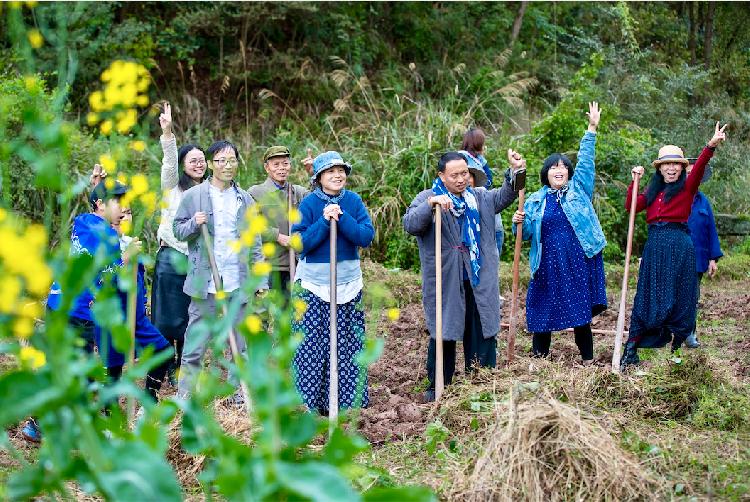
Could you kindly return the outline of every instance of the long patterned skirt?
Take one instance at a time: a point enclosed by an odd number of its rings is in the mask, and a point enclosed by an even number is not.
[[[651,348],[662,347],[674,338],[673,345],[678,348],[692,330],[695,321],[698,290],[695,269],[695,251],[686,225],[677,223],[659,224],[649,225],[649,235],[644,249],[639,272],[637,289],[631,316],[628,342],[635,342],[636,347]]]
[[[301,320],[293,322],[293,329],[303,334],[304,338],[297,348],[293,362],[293,371],[295,384],[305,404],[309,409],[323,414],[327,413],[329,400],[330,314],[330,304],[309,291],[295,284],[293,297],[303,300],[307,305],[307,309]],[[338,305],[337,316],[338,378],[339,386],[338,399],[340,408],[365,407],[369,404],[366,369],[359,366],[356,361],[356,356],[363,348],[365,333],[365,315],[362,304],[361,291],[354,300],[342,305]]]

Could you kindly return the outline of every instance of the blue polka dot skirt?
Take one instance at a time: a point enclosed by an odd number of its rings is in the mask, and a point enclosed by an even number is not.
[[[635,342],[636,347],[652,348],[661,347],[672,341],[672,334],[678,347],[691,332],[695,321],[698,296],[698,283],[695,271],[695,253],[693,243],[686,225],[678,223],[649,224],[648,238],[645,245],[639,270],[637,289],[631,316],[628,342]]]
[[[539,267],[529,284],[526,303],[527,323],[527,330],[532,333],[557,331],[590,323],[593,316],[603,312],[607,306],[607,301],[603,259],[601,252],[589,259],[585,254],[582,247],[555,194],[549,193],[547,197],[541,228],[541,239],[542,253]]]
[[[329,402],[330,304],[302,287],[297,283],[294,288],[293,297],[303,300],[307,305],[307,309],[301,320],[293,322],[293,330],[303,333],[304,337],[297,349],[293,361],[293,372],[296,387],[306,406],[311,410],[323,413],[327,412]],[[366,368],[361,368],[356,361],[356,356],[363,348],[365,332],[365,315],[362,303],[362,291],[355,299],[343,305],[338,305],[337,316],[338,342],[338,376],[339,386],[338,399],[340,408],[366,407],[369,403]]]

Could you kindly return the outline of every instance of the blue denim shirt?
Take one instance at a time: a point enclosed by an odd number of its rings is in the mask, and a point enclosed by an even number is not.
[[[596,134],[587,131],[581,140],[578,155],[578,160],[573,176],[569,181],[569,189],[563,196],[561,200],[562,209],[572,226],[586,256],[590,258],[602,251],[606,244],[603,232],[592,203],[594,185],[595,167],[594,159],[595,155]],[[523,225],[523,240],[531,240],[531,247],[529,257],[530,272],[532,277],[539,267],[542,253],[541,238],[542,219],[544,214],[546,197],[550,187],[544,185],[541,189],[529,196],[524,205],[525,218]],[[515,224],[512,231],[516,232]]]

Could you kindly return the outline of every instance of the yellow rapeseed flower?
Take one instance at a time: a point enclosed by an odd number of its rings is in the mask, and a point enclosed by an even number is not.
[[[297,253],[301,252],[303,248],[303,244],[301,236],[299,233],[293,233],[290,238],[290,247],[296,251]]]
[[[38,85],[39,81],[36,75],[25,75],[24,78],[24,83],[26,90],[32,93],[39,89]]]
[[[102,122],[100,126],[100,130],[102,134],[107,135],[111,134],[113,128],[113,124],[111,120],[106,120]]]
[[[43,44],[44,40],[39,30],[35,29],[31,29],[27,34],[28,39],[32,47],[36,49],[40,48]]]
[[[134,174],[131,179],[131,191],[136,195],[140,195],[145,194],[148,190],[148,180],[146,176],[142,174]]]
[[[253,264],[252,271],[254,275],[259,276],[265,276],[270,274],[272,268],[270,263],[264,261],[262,262],[257,262]]]
[[[130,142],[129,147],[134,150],[134,151],[141,152],[145,151],[146,146],[145,142],[141,140],[137,140]]]
[[[292,303],[294,311],[295,319],[300,322],[307,309],[307,304],[303,299],[295,298]]]
[[[245,320],[245,324],[250,333],[255,334],[261,332],[262,328],[262,322],[259,316],[254,314],[249,314]]]
[[[232,240],[228,245],[231,251],[236,254],[239,254],[242,248],[242,243],[238,240]]]
[[[4,222],[6,220],[7,216],[7,212],[5,209],[1,208],[0,209],[0,223]]]
[[[33,369],[38,369],[46,364],[46,356],[42,351],[30,346],[23,346],[19,352],[19,357],[23,366]]]
[[[105,171],[111,174],[114,173],[116,167],[116,163],[112,156],[108,154],[102,154],[99,158],[99,162]]]
[[[275,254],[276,250],[276,246],[271,242],[265,242],[262,247],[262,251],[265,257],[268,258],[272,257]]]
[[[265,231],[268,227],[268,220],[262,214],[258,214],[250,220],[250,224],[248,229],[250,233],[256,235],[260,234]]]
[[[123,172],[119,172],[115,177],[116,180],[121,183],[127,185],[128,181],[127,174]]]
[[[115,186],[115,180],[110,177],[108,177],[104,179],[105,187],[108,190],[112,190]]]
[[[400,316],[400,310],[397,308],[389,308],[387,312],[387,316],[389,320],[394,321],[398,320]]]
[[[18,277],[5,274],[0,280],[0,313],[8,314],[13,313],[18,298],[21,292],[22,287],[21,282]]]
[[[290,223],[295,224],[300,222],[301,220],[301,214],[300,212],[297,208],[293,207],[289,210],[288,215],[288,219]]]
[[[15,337],[22,339],[26,339],[30,337],[33,333],[34,324],[32,319],[22,317],[14,320],[13,327],[13,333]]]
[[[98,114],[93,112],[89,112],[87,115],[87,123],[89,126],[93,126],[98,122],[100,118]]]
[[[215,297],[218,300],[224,300],[226,297],[226,293],[222,290],[216,292]]]
[[[35,8],[37,6],[38,2],[33,0],[28,0],[24,2],[28,8],[31,9]]]
[[[148,191],[141,195],[140,198],[141,202],[146,210],[147,214],[151,214],[155,211],[157,202],[157,194],[152,191]]]
[[[101,91],[94,91],[89,97],[89,104],[92,109],[97,112],[104,110],[104,102],[103,95]]]
[[[132,230],[132,225],[131,221],[127,220],[122,220],[120,223],[120,229],[123,235],[129,235]]]
[[[33,301],[35,302],[28,302],[23,304],[20,314],[25,317],[29,319],[33,319],[40,318],[43,312],[40,302]]]

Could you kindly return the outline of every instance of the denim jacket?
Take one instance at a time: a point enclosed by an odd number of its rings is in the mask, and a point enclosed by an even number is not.
[[[592,204],[595,170],[594,156],[595,152],[596,134],[587,131],[581,140],[578,155],[578,160],[572,177],[569,181],[569,190],[562,196],[561,205],[568,220],[571,224],[586,256],[590,258],[602,251],[606,244],[606,240]],[[549,187],[545,184],[541,189],[529,196],[524,205],[525,218],[523,225],[523,240],[531,240],[531,247],[529,257],[530,272],[532,277],[539,267],[542,253],[541,236],[542,223]],[[515,224],[512,231],[516,232]]]

